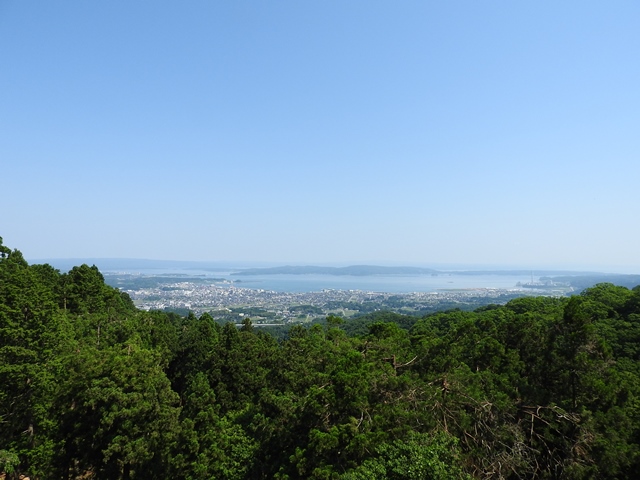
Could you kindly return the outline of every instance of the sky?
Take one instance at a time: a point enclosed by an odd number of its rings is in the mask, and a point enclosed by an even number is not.
[[[346,1],[162,1],[0,0],[0,234],[6,246],[19,249],[27,259],[78,258],[128,258],[316,264],[479,265],[601,269],[640,274],[640,2],[634,1]]]

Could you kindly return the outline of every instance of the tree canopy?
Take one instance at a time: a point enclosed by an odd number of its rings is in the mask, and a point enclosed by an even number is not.
[[[138,311],[127,296],[106,284],[96,266],[81,265],[64,274],[47,265],[28,265],[20,252],[4,246],[0,238],[0,472],[12,479],[26,474],[33,479],[297,479],[522,479],[635,479],[640,468],[640,290],[602,283],[570,298],[529,297],[468,312],[452,310],[419,317],[378,312],[351,325],[338,317],[329,317],[325,325],[293,326],[281,341],[245,322],[240,328],[230,323],[221,325],[207,313],[200,316]]]

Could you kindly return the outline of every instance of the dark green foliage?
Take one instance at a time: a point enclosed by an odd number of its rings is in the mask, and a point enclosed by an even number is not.
[[[87,313],[98,313],[123,314],[133,311],[135,308],[130,298],[125,294],[105,284],[104,278],[95,265],[90,267],[85,264],[71,269],[68,273],[63,275],[61,279],[62,287],[62,308],[72,313],[80,314]]]
[[[413,325],[420,319],[413,316],[400,314],[388,311],[378,311],[372,313],[356,317],[344,323],[342,327],[348,335],[353,336],[366,334],[369,325],[376,322],[392,322],[398,325],[405,330],[410,330]]]
[[[390,443],[383,443],[375,447],[376,456],[366,460],[358,467],[340,476],[342,480],[405,480],[421,479],[442,480],[471,479],[471,475],[465,474],[460,465],[462,456],[456,438],[443,432],[434,435],[411,433],[403,441],[397,440]]]
[[[3,256],[0,260],[0,451],[5,451],[14,467],[16,455],[22,463],[29,463],[35,472],[42,472],[47,470],[54,445],[49,436],[55,427],[47,414],[58,387],[56,381],[60,372],[60,357],[64,352],[66,328],[65,320],[57,308],[55,295],[47,274],[43,274],[43,269],[33,269],[28,266],[19,251],[3,251]]]
[[[179,435],[172,454],[168,471],[171,472],[171,478],[214,478],[237,479],[247,478],[247,473],[251,467],[253,457],[256,451],[256,442],[247,435],[237,420],[240,414],[236,413],[221,416],[214,391],[204,373],[198,373],[190,381],[186,391]]]
[[[170,384],[162,368],[163,362],[157,353],[146,349],[132,341],[126,345],[100,350],[85,348],[68,360],[68,379],[58,400],[58,407],[61,422],[59,431],[63,452],[59,465],[61,476],[71,472],[77,476],[90,471],[98,478],[110,479],[119,478],[162,478],[168,462],[170,447],[177,436],[179,412],[177,394],[171,390]]]
[[[242,325],[217,323],[209,314],[180,316],[174,313],[137,311],[127,297],[105,283],[97,268],[83,265],[64,275],[47,265],[28,265],[20,253],[3,246],[0,238],[0,470],[15,478],[24,473],[35,479],[209,479],[449,479],[633,479],[640,470],[640,290],[600,283],[571,298],[521,298],[471,311],[452,310],[416,317],[376,311],[350,323],[332,315],[321,324],[293,327],[278,340],[245,318]]]

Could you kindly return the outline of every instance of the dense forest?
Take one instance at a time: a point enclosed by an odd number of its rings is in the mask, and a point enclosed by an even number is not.
[[[417,317],[379,313],[352,324],[334,316],[312,327],[293,326],[282,339],[253,327],[249,319],[239,328],[232,323],[220,324],[207,313],[200,316],[138,311],[126,294],[106,285],[99,269],[82,264],[64,274],[48,265],[29,265],[20,252],[4,246],[0,240],[0,471],[12,479],[26,474],[32,479],[382,479],[635,479],[640,469],[640,289],[601,283],[569,298],[525,297],[467,312],[454,310]]]

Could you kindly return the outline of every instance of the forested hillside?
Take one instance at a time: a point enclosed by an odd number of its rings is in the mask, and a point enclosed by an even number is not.
[[[24,474],[33,479],[367,479],[632,479],[640,472],[640,291],[602,283],[570,298],[527,297],[470,312],[448,311],[408,321],[406,316],[388,315],[361,326],[355,334],[347,334],[341,318],[329,317],[325,325],[292,328],[282,342],[246,323],[239,329],[233,324],[220,325],[209,315],[182,317],[174,314],[138,311],[126,295],[106,285],[98,268],[81,265],[63,274],[47,265],[28,265],[20,252],[3,246],[0,238],[0,470],[12,479]]]

